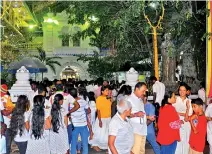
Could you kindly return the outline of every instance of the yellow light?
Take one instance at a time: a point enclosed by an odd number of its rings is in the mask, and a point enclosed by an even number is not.
[[[51,23],[53,23],[57,25],[60,23],[58,21],[51,18],[47,18],[49,19],[45,19],[44,22]]]
[[[32,29],[34,28],[34,25],[29,25],[29,28]]]
[[[53,19],[49,18],[48,17],[47,22],[52,23],[53,21]]]

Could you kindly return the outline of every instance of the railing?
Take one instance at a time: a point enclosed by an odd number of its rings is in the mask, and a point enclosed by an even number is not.
[[[41,43],[22,43],[24,44],[20,44],[16,47],[18,47],[18,49],[27,49],[31,50],[39,48],[42,48],[43,46],[43,44]]]

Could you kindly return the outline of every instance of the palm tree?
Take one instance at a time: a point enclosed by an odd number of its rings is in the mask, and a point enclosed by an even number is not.
[[[46,56],[46,52],[41,48],[37,48],[39,55],[34,55],[32,56],[38,59],[45,65],[50,67],[50,68],[54,73],[55,74],[56,74],[56,70],[55,65],[61,66],[61,64],[56,60],[59,59],[63,59],[60,57],[48,57]],[[42,73],[42,81],[43,79],[43,71]]]

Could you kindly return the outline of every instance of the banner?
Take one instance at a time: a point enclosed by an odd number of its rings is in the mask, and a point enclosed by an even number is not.
[[[206,95],[210,98],[212,98],[212,34],[211,36],[212,32],[212,0],[209,0],[208,3],[208,8],[210,11],[210,15],[208,16],[207,23],[207,31],[209,35],[207,42],[207,59],[206,63],[207,67],[206,78]]]

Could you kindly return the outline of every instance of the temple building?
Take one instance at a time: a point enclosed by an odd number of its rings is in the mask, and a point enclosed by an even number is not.
[[[27,51],[28,56],[38,55],[38,51],[37,48],[42,48],[45,52],[47,57],[53,57],[58,56],[62,58],[62,59],[57,60],[62,66],[55,65],[55,74],[47,65],[48,71],[46,74],[45,72],[43,77],[51,80],[56,79],[63,79],[74,78],[83,80],[85,79],[89,80],[90,79],[89,75],[87,71],[88,64],[81,61],[77,61],[79,55],[83,55],[92,56],[94,51],[98,51],[98,49],[89,45],[90,41],[88,37],[84,39],[76,36],[77,32],[84,30],[89,23],[85,23],[84,25],[73,25],[68,23],[69,17],[66,13],[66,11],[62,10],[59,12],[51,11],[57,8],[56,1],[52,1],[40,2],[34,3],[30,1],[18,1],[10,2],[2,1],[1,5],[3,12],[1,19],[2,20],[1,27],[2,34],[1,35],[1,43],[8,43],[5,38],[13,35],[17,35],[18,41],[13,44],[9,41],[10,45],[14,45],[19,52],[23,51]],[[41,75],[37,74],[36,80],[41,80]],[[23,33],[27,31],[27,36]],[[30,39],[26,39],[26,37],[30,37]]]

